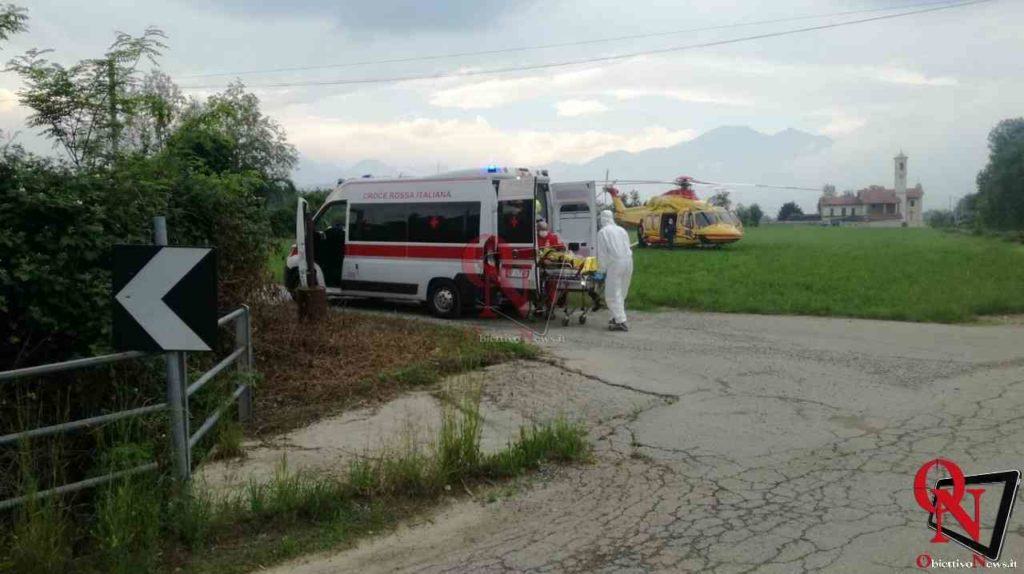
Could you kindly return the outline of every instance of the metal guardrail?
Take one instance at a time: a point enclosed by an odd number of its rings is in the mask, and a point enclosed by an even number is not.
[[[184,353],[168,353],[167,386],[167,402],[160,403],[18,432],[0,436],[0,446],[24,440],[101,425],[125,418],[136,417],[166,410],[177,403],[183,417],[172,417],[170,438],[175,478],[186,481],[191,477],[191,450],[212,429],[231,405],[237,402],[240,422],[248,422],[252,416],[252,387],[243,382],[234,389],[229,399],[204,421],[193,435],[188,433],[188,399],[231,365],[236,364],[241,371],[248,371],[254,366],[251,333],[251,315],[248,307],[244,305],[218,319],[218,325],[223,326],[234,321],[235,348],[231,353],[188,385]],[[93,367],[116,362],[158,356],[136,351],[130,351],[0,372],[0,385],[14,380],[54,373]],[[0,510],[15,507],[31,499],[74,492],[107,483],[124,477],[159,469],[156,461],[131,468],[94,477],[31,494],[0,501]]]

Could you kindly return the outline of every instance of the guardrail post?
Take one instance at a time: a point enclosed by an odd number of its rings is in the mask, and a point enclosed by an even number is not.
[[[191,471],[187,410],[185,354],[181,352],[167,352],[165,355],[166,367],[167,399],[169,418],[169,436],[171,440],[171,456],[173,463],[173,477],[183,482],[189,480]],[[154,245],[166,246],[168,242],[165,216],[153,217],[154,237]]]
[[[239,358],[238,363],[240,371],[247,373],[253,368],[253,353],[251,335],[251,313],[248,306],[242,305],[244,312],[235,322],[235,344],[237,349],[240,344],[246,349]],[[245,385],[245,389],[238,398],[238,416],[241,423],[251,422],[253,409],[253,391],[251,382]]]

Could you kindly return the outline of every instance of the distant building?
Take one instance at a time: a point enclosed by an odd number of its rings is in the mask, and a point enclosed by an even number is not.
[[[875,185],[860,190],[855,193],[849,192],[841,195],[825,194],[818,201],[818,213],[822,221],[836,225],[845,224],[876,226],[904,226],[919,227],[924,225],[923,214],[923,189],[920,183],[908,190],[906,183],[907,173],[907,156],[901,152],[894,160],[894,188],[890,189]]]

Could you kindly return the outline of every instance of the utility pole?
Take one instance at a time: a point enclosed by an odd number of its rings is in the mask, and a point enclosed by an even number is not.
[[[110,129],[110,146],[112,157],[116,157],[119,153],[119,144],[120,128],[117,116],[116,66],[113,58],[107,59],[108,99],[108,109]]]

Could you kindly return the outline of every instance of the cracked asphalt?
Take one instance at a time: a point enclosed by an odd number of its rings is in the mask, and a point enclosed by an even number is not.
[[[932,545],[924,511],[914,502],[913,477],[920,465],[939,456],[956,461],[967,474],[1024,468],[1024,328],[1017,326],[958,326],[835,319],[666,312],[631,314],[630,333],[607,333],[599,320],[585,326],[552,327],[542,344],[554,361],[589,383],[566,405],[571,415],[599,402],[601,416],[589,418],[598,456],[593,465],[549,468],[517,495],[493,502],[466,499],[452,502],[431,517],[337,554],[310,557],[282,566],[277,572],[608,572],[883,572],[917,570],[915,559],[924,552],[937,559],[970,560],[970,552],[954,544]],[[1024,561],[1024,514],[1012,515],[1001,561]],[[515,334],[520,330],[509,323],[480,323],[500,333]],[[507,390],[506,408],[531,409],[529,397],[513,402]],[[982,509],[999,494],[994,491],[982,496]]]

